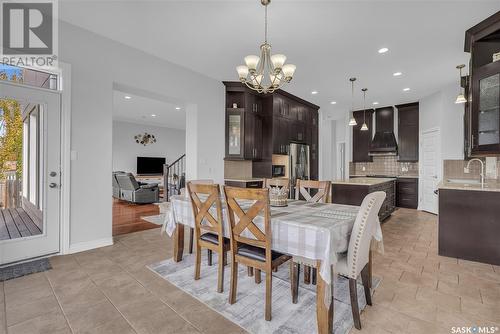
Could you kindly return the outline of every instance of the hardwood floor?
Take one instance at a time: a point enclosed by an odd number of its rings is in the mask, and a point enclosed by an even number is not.
[[[141,205],[133,204],[115,199],[113,199],[113,217],[112,232],[113,236],[123,234],[161,227],[159,225],[153,224],[145,221],[140,218],[141,216],[158,215],[159,213],[159,209],[157,205],[151,204],[145,204]]]

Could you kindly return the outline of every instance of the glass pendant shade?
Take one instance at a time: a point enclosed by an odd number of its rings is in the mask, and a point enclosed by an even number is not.
[[[287,64],[282,67],[282,69],[283,73],[285,77],[285,78],[290,79],[292,78],[296,69],[296,66],[292,64]]]
[[[455,102],[455,104],[462,104],[467,102],[467,100],[464,96],[463,94],[459,94],[456,99]]]
[[[366,123],[363,123],[363,124],[360,130],[363,131],[368,131],[368,127]]]
[[[249,55],[244,58],[244,60],[246,65],[250,71],[255,70],[256,70],[258,64],[260,59],[261,58],[255,55]]]
[[[356,126],[357,124],[357,123],[354,117],[351,117],[350,121],[349,122],[349,126]]]
[[[245,78],[248,76],[249,71],[248,67],[244,65],[239,65],[241,66],[237,66],[236,69],[238,73],[240,79]]]
[[[271,56],[271,61],[275,69],[281,69],[283,66],[286,60],[286,56],[282,54],[276,54]]]
[[[455,101],[455,104],[462,104],[467,102],[467,100],[462,92],[462,86],[461,88],[462,78],[462,70],[465,66],[465,64],[462,64],[455,67],[459,70],[459,84],[460,88],[459,93]]]

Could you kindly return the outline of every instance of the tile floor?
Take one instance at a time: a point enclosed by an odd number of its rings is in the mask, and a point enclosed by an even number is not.
[[[67,333],[241,333],[243,330],[191,297],[149,271],[145,265],[162,260],[172,255],[172,244],[168,237],[160,236],[158,228],[116,237],[113,246],[68,256],[52,257],[53,270],[0,283],[0,334]],[[374,255],[374,274],[384,279],[375,293],[373,306],[366,309],[362,314],[363,333],[451,333],[451,326],[500,326],[500,267],[437,256],[437,220],[435,216],[413,210],[399,209],[383,226],[386,252],[384,256]],[[359,332],[353,328],[352,333]]]

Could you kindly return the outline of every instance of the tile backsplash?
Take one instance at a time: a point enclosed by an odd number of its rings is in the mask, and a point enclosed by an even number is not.
[[[373,162],[368,162],[364,163],[356,162],[357,163],[350,162],[350,175],[377,175],[398,176],[405,175],[414,176],[418,176],[418,162],[399,162],[396,156],[373,156]]]
[[[479,178],[480,176],[481,165],[477,162],[471,163],[469,167],[469,173],[465,173],[464,168],[466,167],[468,160],[443,160],[443,179],[472,179]],[[486,179],[495,180],[500,181],[500,156],[497,160],[497,167],[496,178],[491,176],[488,172],[486,175]],[[483,162],[485,162],[485,158],[482,158]]]

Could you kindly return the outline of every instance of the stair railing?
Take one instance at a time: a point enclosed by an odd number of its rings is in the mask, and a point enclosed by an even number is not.
[[[163,200],[167,202],[169,201],[170,196],[180,194],[180,189],[185,186],[185,175],[186,155],[184,154],[177,159],[172,163],[164,165],[164,193]]]

